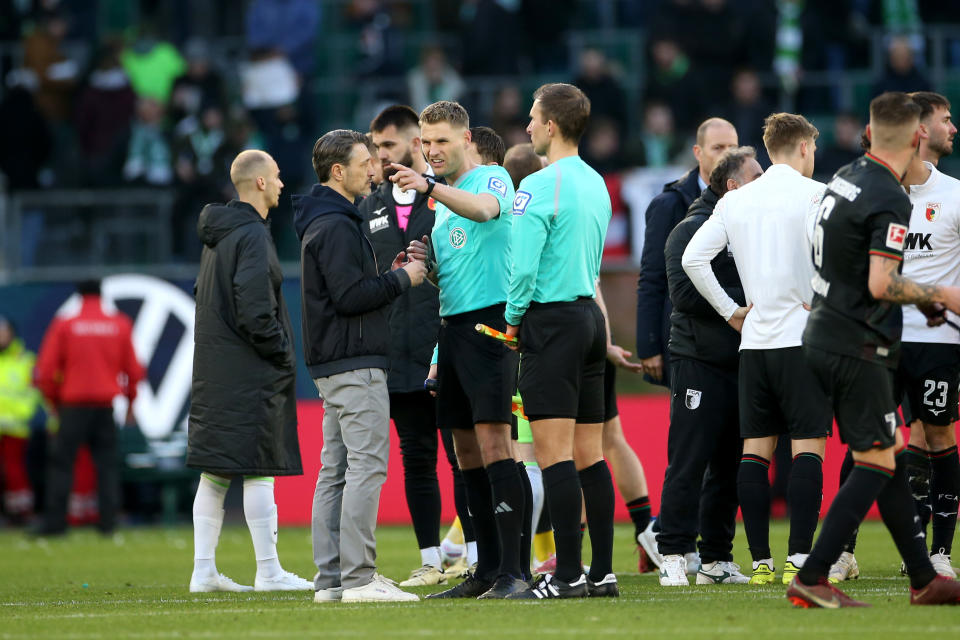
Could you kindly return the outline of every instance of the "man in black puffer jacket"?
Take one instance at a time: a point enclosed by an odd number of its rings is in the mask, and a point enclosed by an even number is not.
[[[365,137],[356,131],[334,130],[319,138],[313,149],[313,165],[319,181],[308,195],[293,196],[294,222],[301,244],[302,323],[306,366],[324,401],[322,464],[315,491],[312,519],[314,559],[318,569],[315,579],[315,602],[342,600],[346,602],[419,600],[417,596],[402,591],[375,572],[376,544],[374,534],[381,487],[386,478],[389,443],[389,402],[386,375],[390,345],[389,304],[407,289],[422,283],[427,269],[421,261],[406,262],[403,251],[393,259],[390,270],[381,275],[373,247],[362,231],[363,219],[354,202],[369,191],[374,170]]]
[[[762,172],[751,146],[728,150],[711,173],[709,186],[691,205],[685,218],[671,231],[665,246],[665,264],[672,310],[669,345],[671,360],[671,420],[668,438],[668,465],[662,493],[657,544],[662,558],[660,582],[665,586],[687,585],[685,554],[690,552],[699,534],[702,567],[697,576],[698,585],[718,582],[747,582],[747,578],[733,568],[731,551],[738,503],[736,482],[740,447],[737,394],[739,333],[724,321],[700,294],[684,272],[681,262],[684,251],[691,238],[710,216],[718,200],[726,191],[738,188],[760,176]],[[744,295],[732,254],[720,253],[711,265],[726,292],[743,306]]]
[[[276,550],[277,516],[272,475],[302,475],[297,429],[295,386],[295,361],[291,323],[281,292],[282,274],[266,221],[269,210],[276,207],[282,186],[276,162],[263,151],[249,150],[238,155],[231,167],[231,177],[239,196],[225,205],[208,204],[199,215],[198,233],[204,245],[195,289],[196,307],[194,364],[186,465],[202,471],[193,509],[195,541],[195,567],[190,583],[190,592],[249,591],[252,587],[239,585],[217,572],[214,555],[223,519],[223,502],[232,476],[243,476],[244,510],[257,558],[256,591],[309,590],[311,583],[281,569]]]

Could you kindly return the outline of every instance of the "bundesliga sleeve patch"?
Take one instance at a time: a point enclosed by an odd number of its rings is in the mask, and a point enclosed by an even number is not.
[[[531,199],[531,194],[524,191],[517,191],[513,204],[513,215],[523,215]]]
[[[497,193],[502,197],[506,196],[507,191],[507,187],[505,182],[501,179],[497,177],[491,177],[488,182],[487,188],[491,191]]]
[[[890,223],[888,229],[886,240],[886,246],[891,249],[902,251],[907,231],[907,227],[896,223]]]

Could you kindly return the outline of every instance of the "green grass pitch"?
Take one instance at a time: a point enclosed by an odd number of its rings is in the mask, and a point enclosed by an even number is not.
[[[782,584],[762,587],[739,585],[661,588],[654,574],[637,575],[630,528],[618,526],[615,565],[623,595],[618,599],[541,602],[454,601],[374,605],[314,604],[310,593],[190,594],[187,589],[192,560],[191,529],[127,529],[109,539],[84,530],[59,539],[33,542],[18,532],[0,531],[0,639],[56,638],[60,640],[103,638],[324,638],[573,638],[651,637],[656,638],[849,638],[960,637],[960,607],[909,607],[907,579],[898,576],[899,558],[883,526],[873,521],[863,527],[857,554],[865,578],[845,584],[849,593],[872,604],[874,608],[833,611],[793,609],[785,599]],[[378,529],[380,571],[393,578],[403,578],[420,560],[410,527],[385,527]],[[245,527],[225,527],[218,550],[218,568],[241,583],[252,584],[255,570],[252,547]],[[308,530],[287,528],[280,531],[280,553],[284,567],[308,578],[313,574]],[[785,557],[786,524],[777,522],[770,531],[775,560]],[[735,548],[737,560],[749,569],[745,542],[740,531]],[[423,594],[439,588],[418,589]]]

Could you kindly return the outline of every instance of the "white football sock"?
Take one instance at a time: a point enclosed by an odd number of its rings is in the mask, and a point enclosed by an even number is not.
[[[478,556],[477,545],[476,541],[466,541],[467,558],[467,562],[468,566],[472,566],[478,562]]]
[[[203,576],[216,575],[215,552],[218,542],[224,516],[223,504],[229,485],[229,479],[210,474],[202,473],[193,505],[194,543],[195,548],[194,559],[194,573]]]
[[[442,568],[442,564],[440,552],[440,547],[430,547],[428,548],[420,549],[422,566],[431,566],[437,568],[438,570]]]
[[[274,578],[282,574],[283,570],[279,562],[277,550],[277,511],[274,498],[274,478],[255,478],[244,478],[243,487],[244,513],[251,536],[257,562],[257,576],[264,579]]]
[[[529,532],[531,541],[536,532],[536,527],[540,517],[544,503],[545,496],[541,470],[539,466],[535,465],[525,464],[525,469],[530,482],[533,500],[532,515]]]

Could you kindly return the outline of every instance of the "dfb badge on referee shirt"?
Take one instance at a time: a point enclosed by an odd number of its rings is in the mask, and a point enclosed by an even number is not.
[[[685,405],[688,409],[693,410],[699,408],[702,392],[698,390],[688,389],[687,388],[685,400]]]

